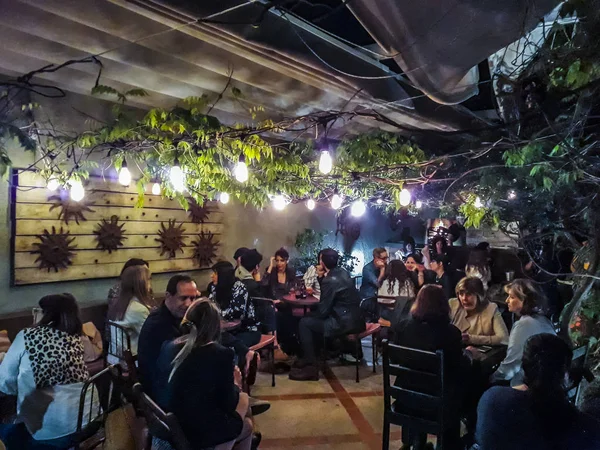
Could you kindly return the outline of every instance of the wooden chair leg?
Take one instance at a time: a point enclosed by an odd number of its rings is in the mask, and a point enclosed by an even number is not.
[[[376,373],[377,355],[377,350],[375,334],[373,334],[372,337],[372,347],[373,367],[373,373]]]
[[[271,347],[270,351],[271,355],[271,365],[272,383],[272,387],[275,387],[275,359],[274,355],[275,349],[274,343]]]
[[[356,382],[359,383],[359,372],[360,360],[358,357],[360,352],[361,344],[360,340],[358,335],[355,336],[356,348],[356,375]]]
[[[382,437],[382,450],[389,450],[390,432],[390,423],[384,413],[384,419]]]

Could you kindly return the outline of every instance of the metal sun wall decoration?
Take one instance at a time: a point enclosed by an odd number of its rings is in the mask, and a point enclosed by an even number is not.
[[[193,198],[189,198],[189,207],[188,211],[191,221],[196,224],[204,223],[204,221],[208,219],[208,215],[209,213],[208,209],[204,206],[199,205]]]
[[[70,231],[64,232],[62,226],[58,233],[53,225],[51,234],[45,228],[43,234],[36,236],[40,241],[33,244],[37,249],[30,253],[39,255],[35,261],[38,265],[39,269],[47,269],[48,273],[52,268],[56,273],[61,269],[65,269],[72,264],[72,259],[76,246],[71,246],[75,238],[70,236]]]
[[[155,241],[159,242],[161,247],[161,256],[165,253],[169,255],[169,258],[174,258],[177,251],[181,251],[183,254],[183,247],[185,247],[184,238],[183,234],[185,230],[182,223],[178,226],[175,225],[176,221],[175,219],[169,219],[167,228],[163,222],[161,222],[161,227],[158,231],[159,238],[155,239]]]
[[[124,222],[119,225],[119,218],[117,215],[113,215],[108,222],[105,218],[96,225],[97,229],[93,231],[97,244],[97,248],[111,253],[124,245],[123,240],[128,238],[124,236],[125,231],[123,228],[125,224]]]
[[[79,225],[79,220],[88,221],[83,214],[87,212],[96,212],[89,207],[94,205],[92,203],[78,202],[71,200],[67,191],[63,191],[58,195],[54,195],[48,198],[48,201],[54,202],[48,211],[52,211],[57,208],[60,208],[59,219],[68,225],[70,220],[74,220]]]
[[[210,232],[206,233],[202,232],[197,235],[197,240],[193,241],[194,250],[193,259],[195,259],[200,267],[208,266],[211,265],[213,260],[216,256],[216,249],[220,244],[218,240],[213,242],[214,234]]]

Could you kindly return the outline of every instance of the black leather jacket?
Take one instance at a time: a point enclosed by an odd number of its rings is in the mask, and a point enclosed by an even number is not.
[[[360,296],[354,282],[346,270],[336,267],[327,274],[321,281],[321,295],[317,310],[315,312],[315,316],[325,320],[325,336],[329,337],[331,336],[363,332],[366,326],[362,311],[360,307]]]

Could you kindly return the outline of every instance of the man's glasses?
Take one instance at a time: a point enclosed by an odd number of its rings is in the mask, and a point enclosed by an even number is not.
[[[193,296],[178,296],[178,298],[182,301],[191,300],[189,301],[194,301],[200,299],[201,297],[200,295],[197,295]]]

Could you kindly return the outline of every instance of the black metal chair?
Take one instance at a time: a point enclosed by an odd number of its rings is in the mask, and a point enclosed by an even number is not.
[[[80,397],[77,426],[74,439],[75,443],[74,446],[75,450],[79,450],[81,444],[95,435],[104,425],[109,412],[115,407],[113,392],[115,376],[118,376],[114,366],[108,366],[97,374],[91,377],[84,383]],[[86,445],[85,449],[95,448],[105,440],[100,439],[91,445]]]
[[[446,403],[447,397],[444,380],[444,356],[442,351],[431,352],[404,347],[384,342],[383,347],[384,401],[383,450],[389,450],[390,430],[390,425],[395,424],[403,427],[403,437],[409,434],[437,434],[437,449],[444,449],[444,434],[455,424],[450,418],[451,411]],[[395,385],[391,380],[392,375],[396,377]]]
[[[589,345],[585,345],[574,349],[566,389],[567,394],[569,401],[576,405],[578,401],[581,390],[581,382],[585,379],[589,382],[594,381],[594,376],[588,366]]]
[[[148,429],[148,439],[145,446],[145,450],[151,450],[152,446],[152,439],[156,438],[167,442],[172,446],[174,450],[192,450],[191,446],[184,434],[174,414],[164,412],[148,395],[144,393],[141,384],[137,383],[133,386],[134,405],[137,411],[139,411],[144,418]]]
[[[108,361],[109,355],[121,361],[125,362],[125,351],[131,352],[131,338],[129,334],[129,330],[121,325],[111,321],[106,322],[104,341],[105,339],[105,360]]]
[[[273,330],[273,335],[262,335],[259,343],[251,347],[250,350],[255,351],[266,349],[268,349],[271,360],[271,367],[272,387],[275,387],[276,383],[275,378],[275,356],[274,354],[275,350],[276,332],[277,331]],[[252,297],[251,299],[254,303],[255,309],[259,310],[258,305],[261,305],[265,308],[272,308],[275,314],[274,300],[269,298],[259,297]]]

